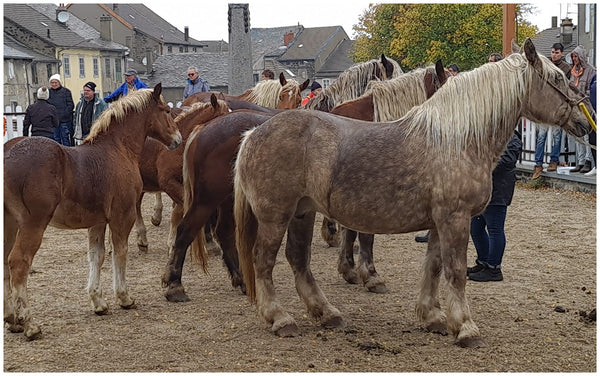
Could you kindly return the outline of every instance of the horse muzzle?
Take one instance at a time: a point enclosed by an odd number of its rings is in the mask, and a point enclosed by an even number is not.
[[[177,133],[173,136],[173,140],[171,144],[168,147],[169,150],[172,150],[176,148],[181,145],[182,141],[182,136],[180,132],[178,130]]]

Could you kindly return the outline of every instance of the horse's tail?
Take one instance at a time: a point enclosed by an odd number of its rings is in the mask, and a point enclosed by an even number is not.
[[[237,162],[239,162],[239,155],[236,164],[236,172],[234,180],[234,211],[236,227],[236,245],[238,252],[239,265],[241,270],[246,288],[246,293],[251,302],[256,302],[256,293],[255,278],[253,250],[257,235],[257,228],[258,226],[256,218],[241,186],[239,175],[237,172]]]
[[[188,139],[188,141],[185,146],[183,161],[183,186],[184,190],[183,215],[185,215],[190,209],[193,204],[194,198],[194,183],[195,177],[194,172],[194,167],[193,163],[188,163],[188,157],[193,159],[193,146],[196,134]],[[207,264],[208,254],[206,250],[206,243],[204,233],[204,228],[202,228],[190,245],[190,253],[193,260],[202,267],[204,273],[208,273],[208,269]]]

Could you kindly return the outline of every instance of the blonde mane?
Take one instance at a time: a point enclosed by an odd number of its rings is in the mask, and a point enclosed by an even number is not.
[[[277,108],[279,101],[279,95],[284,90],[294,90],[293,86],[299,87],[299,84],[294,79],[289,79],[284,87],[282,86],[279,80],[268,80],[260,81],[252,90],[248,97],[249,101],[262,107]]]
[[[346,101],[355,99],[364,94],[368,84],[376,74],[378,70],[385,73],[385,69],[379,60],[375,59],[366,62],[355,64],[342,73],[333,83],[314,98],[307,103],[306,109],[315,109],[320,108],[322,103],[326,103],[325,107],[330,110],[334,107]],[[394,65],[394,69],[392,77],[397,77],[401,75],[402,71],[397,62],[391,59],[387,59]]]
[[[118,123],[122,122],[128,113],[132,112],[143,112],[152,102],[153,89],[141,89],[136,91],[135,91],[113,103],[108,109],[104,111],[91,127],[89,135],[84,139],[84,143],[91,143],[100,134],[106,132],[113,121]]]
[[[363,96],[372,95],[373,99],[374,117],[374,122],[383,122],[397,120],[406,114],[409,110],[415,106],[423,104],[427,99],[424,77],[428,71],[435,75],[435,66],[424,68],[419,68],[386,81],[370,81],[367,87],[367,90]]]
[[[201,111],[212,105],[210,102],[196,102],[192,104],[188,108],[174,119],[175,123],[178,123],[186,119],[187,117],[194,116],[197,111]],[[218,100],[219,104],[221,105],[222,100]]]
[[[400,121],[407,132],[407,137],[414,133],[425,139],[427,143],[425,147],[436,149],[448,155],[457,155],[468,147],[475,147],[479,153],[485,152],[484,148],[504,132],[514,129],[517,123],[520,101],[524,96],[536,71],[521,54],[513,54],[498,62],[485,64],[471,71],[464,72],[448,80],[437,93],[422,105],[412,108]],[[546,79],[551,76],[564,74],[544,57],[539,57],[542,64],[542,72]],[[468,104],[468,108],[455,104],[461,102]]]

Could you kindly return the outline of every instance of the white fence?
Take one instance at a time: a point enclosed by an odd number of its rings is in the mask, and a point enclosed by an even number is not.
[[[4,133],[4,143],[13,138],[18,137],[23,135],[23,124],[25,116],[21,106],[16,106],[16,112],[13,113],[10,106],[6,106],[4,114],[4,124],[5,128]]]

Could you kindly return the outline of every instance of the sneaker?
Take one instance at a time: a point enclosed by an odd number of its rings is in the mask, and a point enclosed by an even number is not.
[[[591,171],[592,169],[591,161],[587,161],[586,159],[584,166],[579,170],[579,173],[586,173]]]
[[[593,168],[588,172],[583,175],[585,176],[596,176],[596,167]]]
[[[468,278],[473,281],[481,282],[498,281],[503,281],[503,276],[500,268],[495,268],[485,267],[478,272],[474,273],[468,275]]]
[[[429,241],[430,231],[427,232],[427,233],[423,235],[419,235],[415,236],[415,241],[421,243],[426,243]]]
[[[583,165],[578,165],[577,167],[569,171],[572,172],[578,172],[585,166]]]
[[[485,266],[482,264],[477,263],[475,266],[467,268],[467,276],[469,276],[471,274],[477,273],[485,269]]]
[[[548,173],[549,172],[556,171],[558,166],[557,162],[553,161],[552,160],[547,168]]]
[[[541,174],[543,170],[543,166],[539,165],[541,166],[536,165],[535,168],[534,173],[532,177],[532,180],[534,180],[538,178]]]

